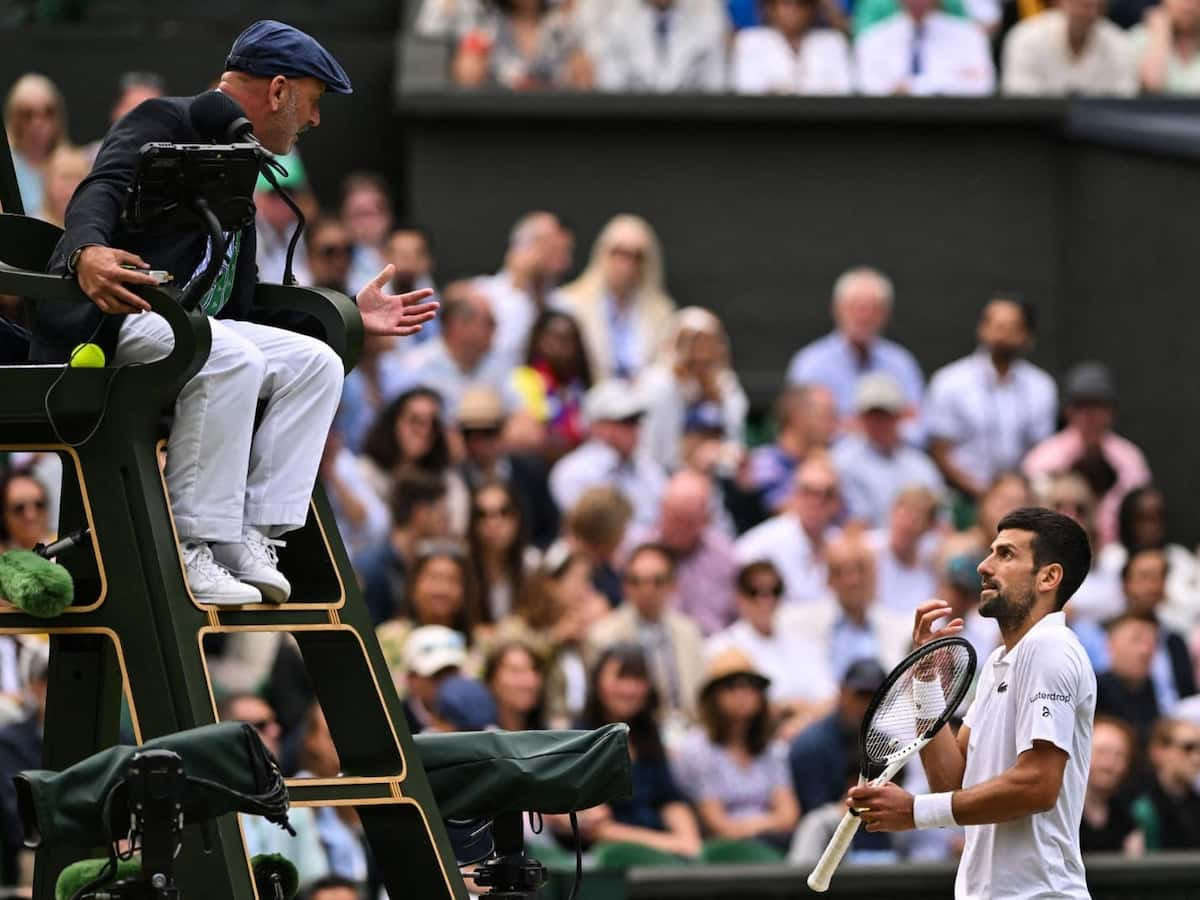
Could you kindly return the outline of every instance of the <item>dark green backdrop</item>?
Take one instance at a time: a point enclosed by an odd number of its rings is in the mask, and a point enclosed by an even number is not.
[[[391,178],[402,213],[433,229],[443,278],[495,269],[512,219],[535,206],[558,210],[577,225],[580,263],[602,223],[616,211],[638,211],[657,225],[667,250],[670,287],[678,302],[709,305],[728,322],[738,367],[758,406],[770,400],[792,351],[827,330],[829,287],[840,270],[857,263],[877,264],[897,281],[898,302],[891,334],[911,347],[927,373],[970,350],[976,312],[992,289],[1019,290],[1038,306],[1043,324],[1034,359],[1057,375],[1076,360],[1098,358],[1114,366],[1122,401],[1120,428],[1142,445],[1171,498],[1172,523],[1180,540],[1200,540],[1191,468],[1200,435],[1194,384],[1200,309],[1192,298],[1197,267],[1193,220],[1200,198],[1191,137],[1176,141],[1169,154],[1116,147],[1066,132],[1067,103],[1031,101],[748,100],[727,98],[513,97],[431,94],[405,97],[398,115],[392,95],[393,35],[381,32],[374,39],[340,32],[320,35],[345,64],[357,87],[352,98],[328,98],[322,127],[304,138],[301,148],[322,200],[333,202],[341,175],[354,168],[376,168]],[[176,93],[199,91],[216,75],[233,33],[187,29],[166,33],[61,29],[0,35],[0,86],[29,68],[44,71],[60,82],[70,100],[72,136],[90,140],[102,133],[117,74],[131,67],[164,72]],[[1145,143],[1150,126],[1125,128],[1125,142]],[[1085,124],[1101,112],[1076,107],[1074,116]],[[1196,108],[1177,104],[1167,108],[1187,118]]]

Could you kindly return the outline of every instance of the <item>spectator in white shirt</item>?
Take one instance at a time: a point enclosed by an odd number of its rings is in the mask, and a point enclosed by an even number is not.
[[[708,404],[718,411],[724,440],[740,447],[744,445],[745,420],[750,404],[732,367],[728,336],[720,319],[708,310],[698,307],[687,307],[676,313],[673,322],[673,334],[658,362],[648,368],[639,380],[638,389],[646,404],[641,438],[644,449],[662,466],[672,472],[681,465],[681,442],[688,413],[700,404]]]
[[[1027,450],[1054,433],[1057,414],[1057,388],[1053,377],[1021,357],[1031,349],[1036,327],[1034,311],[1026,302],[1000,295],[985,305],[977,330],[979,348],[974,354],[947,365],[932,376],[924,408],[924,422],[932,456],[949,485],[975,500],[1000,473],[1017,469]]]
[[[591,429],[588,440],[559,460],[550,472],[550,490],[561,511],[571,509],[582,494],[590,488],[609,485],[617,489],[626,497],[633,509],[633,520],[637,525],[652,526],[658,519],[660,499],[666,482],[665,472],[653,459],[638,451],[640,422],[645,409],[641,399],[627,383],[612,380],[595,385],[584,399],[584,415]]]
[[[591,45],[596,55],[597,86],[602,90],[645,93],[706,92],[721,91],[725,82],[725,38],[728,22],[721,0],[613,0],[613,10],[603,21],[602,32]]]
[[[896,497],[905,487],[920,485],[938,493],[945,487],[937,468],[924,452],[903,442],[900,431],[901,420],[906,404],[902,388],[892,376],[879,372],[863,376],[859,381],[856,400],[859,431],[847,435],[833,447],[832,456],[841,480],[846,511],[849,517],[873,528],[880,528],[886,523]]]
[[[1058,96],[1077,94],[1116,96],[1131,96],[1137,92],[1138,78],[1135,59],[1127,34],[1104,17],[1105,0],[1060,0],[1058,8],[1048,9],[1019,23],[1009,32],[1003,47],[1003,93],[1007,95]]]
[[[891,281],[882,273],[870,267],[856,267],[842,274],[834,284],[832,306],[835,330],[799,350],[788,365],[787,380],[792,385],[824,385],[834,392],[840,417],[847,418],[855,413],[855,393],[859,378],[868,372],[883,371],[892,375],[902,385],[908,405],[914,413],[920,404],[924,387],[924,377],[914,357],[907,349],[880,336],[888,324],[894,301],[894,289]]]
[[[895,498],[886,527],[869,533],[866,540],[875,554],[879,588],[878,599],[887,608],[911,617],[919,604],[932,597],[936,586],[935,563],[940,537],[936,527],[939,508],[939,498],[928,487],[912,486],[900,491]]]
[[[836,470],[825,457],[810,457],[797,469],[792,499],[784,512],[747,531],[735,544],[735,556],[740,565],[764,560],[772,562],[783,577],[789,603],[810,603],[825,594],[827,574],[824,558],[825,543],[837,532],[832,523],[840,510],[840,493]]]
[[[660,241],[649,223],[637,216],[622,213],[608,222],[593,246],[590,262],[580,277],[562,289],[564,303],[574,315],[583,334],[593,378],[597,381],[612,377],[634,378],[657,353],[668,335],[675,304],[665,289],[665,269]]]
[[[1160,4],[1146,11],[1144,22],[1133,27],[1129,33],[1129,40],[1137,63],[1141,89],[1147,93],[1194,96],[1200,92],[1200,4],[1193,0],[1163,0]]]
[[[726,629],[712,636],[706,643],[706,653],[710,658],[730,647],[738,648],[754,660],[759,670],[771,680],[768,695],[774,715],[784,723],[785,737],[796,733],[814,720],[831,711],[837,688],[828,659],[803,627],[780,627],[780,608],[785,589],[783,581],[776,567],[767,560],[744,565],[738,572],[736,596],[738,619]]]
[[[534,323],[539,314],[549,307],[561,305],[554,288],[554,267],[560,254],[560,224],[555,214],[544,211],[534,211],[523,216],[512,228],[503,267],[496,275],[478,280],[479,287],[491,301],[498,325],[493,350],[509,370],[522,364],[525,360],[528,340]]]
[[[877,601],[877,577],[874,556],[869,545],[862,536],[846,533],[831,540],[825,550],[828,572],[829,596],[803,608],[793,607],[781,613],[780,627],[802,627],[820,646],[832,669],[834,678],[840,681],[851,664],[861,659],[878,659],[888,671],[905,656],[911,644],[911,615],[902,615],[885,607]]]
[[[747,28],[737,33],[733,47],[732,80],[734,89],[741,94],[782,94],[843,95],[853,92],[854,82],[849,44],[844,36],[834,29],[815,27],[819,8],[818,0],[767,0],[762,4],[767,26]]]
[[[977,96],[991,94],[995,85],[995,71],[987,36],[979,25],[944,13],[938,7],[938,0],[902,0],[903,11],[865,30],[855,42],[856,62],[860,91],[870,95],[950,95]]]
[[[385,264],[383,259],[384,245],[392,230],[393,212],[387,181],[380,174],[368,172],[356,172],[347,176],[343,184],[343,198],[341,208],[341,217],[353,240],[354,246],[348,283],[351,291],[358,291],[379,273]]]
[[[506,405],[510,410],[517,406],[508,369],[493,351],[493,341],[497,326],[491,303],[472,281],[461,281],[447,286],[443,297],[441,314],[442,334],[405,356],[402,365],[411,385],[421,385],[434,389],[442,398],[446,411],[453,420],[463,393],[473,385],[488,385],[506,398]]]

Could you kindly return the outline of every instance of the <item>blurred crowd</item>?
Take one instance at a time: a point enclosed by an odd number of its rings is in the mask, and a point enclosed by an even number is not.
[[[1131,854],[1200,847],[1200,561],[1168,531],[1167,498],[1137,444],[1118,431],[1119,387],[1102,360],[1047,373],[1028,359],[1039,328],[1035,306],[1010,292],[980,298],[976,333],[961,335],[962,358],[929,373],[907,348],[884,336],[898,298],[885,272],[852,267],[829,286],[830,331],[796,348],[765,422],[752,415],[735,367],[737,353],[719,316],[671,297],[668,255],[648,220],[618,213],[595,236],[577,234],[564,216],[533,210],[496,238],[496,271],[445,281],[438,270],[436,235],[395,218],[387,181],[369,172],[346,176],[337,208],[320,210],[301,161],[291,157],[281,184],[310,215],[296,261],[301,282],[353,294],[389,262],[396,292],[431,286],[443,303],[438,321],[413,339],[368,338],[327,441],[321,475],[412,731],[631,726],[633,798],[579,814],[583,843],[592,864],[609,868],[668,861],[814,861],[840,818],[845,787],[858,776],[857,731],[869,698],[910,647],[915,606],[934,596],[950,605],[983,660],[1000,640],[995,623],[979,615],[979,565],[1005,513],[1036,502],[1076,518],[1093,538],[1095,565],[1066,611],[1099,676],[1098,720],[1083,825],[1083,849]],[[222,717],[253,723],[290,775],[337,777],[341,765],[295,644],[276,633],[237,634],[206,645]],[[27,75],[11,89],[4,109],[28,208],[57,223],[90,152],[66,143],[64,100],[47,78]],[[372,865],[352,807],[294,811],[295,839],[256,819],[244,825],[252,852],[285,852],[319,900],[345,900],[373,882]],[[45,695],[45,643],[3,637],[0,653],[0,773],[38,766]],[[0,543],[28,549],[57,530],[57,457],[12,453],[0,484]],[[894,835],[859,833],[851,857],[863,861],[953,859],[962,835],[939,831]],[[277,190],[264,182],[256,194],[260,278],[278,282],[293,221]],[[0,776],[4,879],[22,878],[10,780]],[[163,88],[152,74],[123,78],[113,117]],[[535,852],[551,862],[571,844],[568,823],[548,818]],[[905,777],[919,791],[924,775],[912,764]]]
[[[1133,96],[1139,94],[1194,94],[1200,91],[1200,4],[1192,0],[907,0],[423,0],[413,28],[421,39],[447,42],[453,49],[450,79],[463,88],[494,86],[514,90],[559,89],[651,93],[729,92],[751,95],[888,95]]]

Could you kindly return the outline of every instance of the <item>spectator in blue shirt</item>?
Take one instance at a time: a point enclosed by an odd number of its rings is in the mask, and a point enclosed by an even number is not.
[[[879,371],[891,374],[903,387],[908,412],[915,413],[920,405],[924,390],[923,375],[913,355],[905,348],[880,336],[887,324],[893,306],[894,290],[892,283],[883,273],[867,266],[848,270],[835,282],[832,311],[836,327],[833,332],[801,349],[792,359],[787,374],[788,382],[794,384],[824,384],[833,391],[837,401],[839,413],[843,418],[853,416],[856,385],[862,374]]]

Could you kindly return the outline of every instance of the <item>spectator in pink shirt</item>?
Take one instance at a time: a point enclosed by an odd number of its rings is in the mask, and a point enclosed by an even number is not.
[[[1034,447],[1025,458],[1022,468],[1029,477],[1036,480],[1069,471],[1077,472],[1084,478],[1100,500],[1097,512],[1097,524],[1101,545],[1117,539],[1117,514],[1121,501],[1128,492],[1151,481],[1151,473],[1142,451],[1130,441],[1114,432],[1116,391],[1110,370],[1100,362],[1079,363],[1068,372],[1064,385],[1067,427]]]

